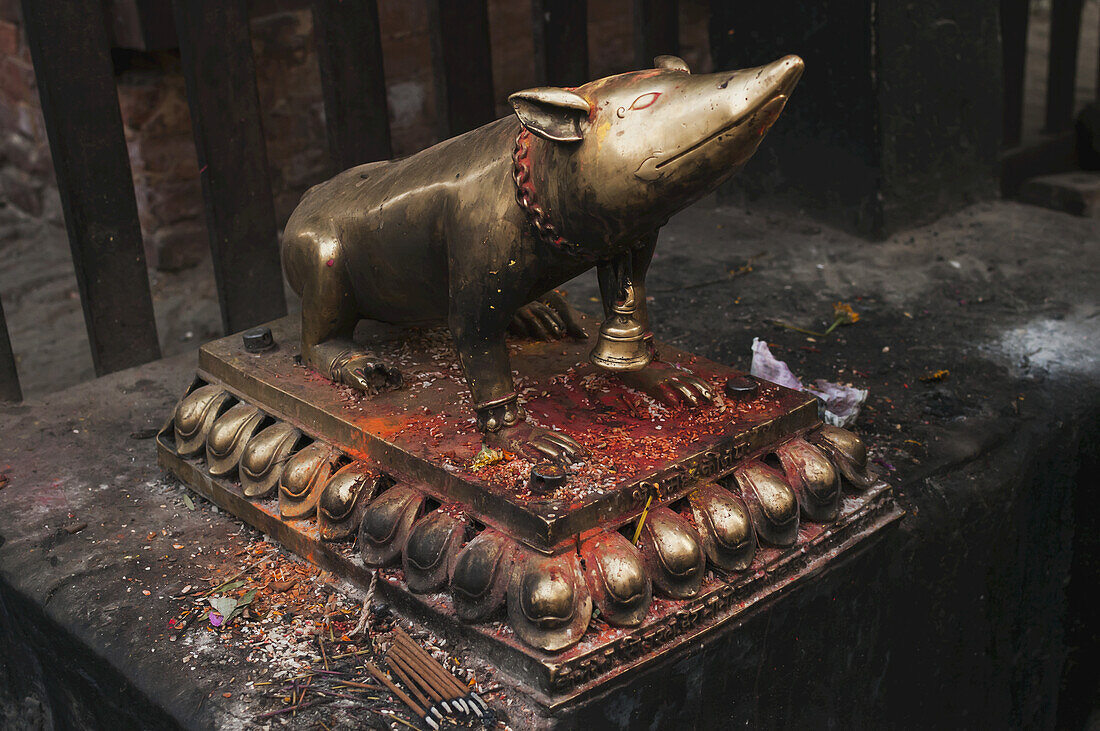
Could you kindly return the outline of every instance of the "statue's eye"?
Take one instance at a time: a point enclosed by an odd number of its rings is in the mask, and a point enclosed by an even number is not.
[[[661,94],[660,92],[651,92],[642,95],[635,99],[630,106],[630,110],[641,110],[647,108],[653,104]]]

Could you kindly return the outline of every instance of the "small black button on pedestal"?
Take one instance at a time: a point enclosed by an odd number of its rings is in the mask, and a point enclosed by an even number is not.
[[[728,379],[725,385],[725,393],[731,400],[738,401],[744,401],[753,398],[758,390],[758,385],[756,381],[747,376],[736,376]]]
[[[244,347],[246,351],[254,353],[261,352],[272,349],[275,344],[270,328],[265,326],[261,326],[245,331],[242,336]]]
[[[563,466],[555,462],[546,461],[536,464],[531,471],[528,484],[529,489],[535,493],[546,493],[554,490],[566,483],[568,476]]]

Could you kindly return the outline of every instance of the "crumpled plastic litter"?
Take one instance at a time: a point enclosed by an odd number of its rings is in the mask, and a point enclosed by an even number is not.
[[[777,359],[772,355],[766,342],[755,337],[752,346],[752,360],[750,370],[750,375],[789,388],[800,391],[804,389],[799,378],[794,375],[785,362]]]
[[[765,341],[754,338],[752,349],[751,375],[785,387],[814,394],[821,402],[821,418],[828,424],[839,427],[845,427],[853,423],[858,416],[862,405],[869,395],[869,391],[819,379],[815,381],[814,386],[804,386],[799,378],[795,376],[786,363],[774,357]]]
[[[869,395],[869,391],[819,379],[815,381],[815,387],[807,387],[803,390],[813,394],[823,401],[824,405],[822,417],[825,422],[831,425],[839,427],[845,427],[853,423],[859,415],[861,407]]]

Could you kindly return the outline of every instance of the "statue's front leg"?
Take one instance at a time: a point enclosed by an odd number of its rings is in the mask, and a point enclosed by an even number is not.
[[[655,360],[642,370],[618,374],[619,379],[629,387],[645,393],[669,408],[694,407],[715,402],[714,391],[708,383],[683,367],[676,367],[664,362]]]
[[[601,264],[598,273],[605,314],[609,317],[626,275],[632,289],[635,302],[634,317],[644,329],[646,343],[653,359],[642,369],[616,373],[619,380],[629,387],[644,393],[670,408],[693,407],[715,402],[715,395],[711,386],[685,368],[673,366],[660,360],[653,346],[647,305],[645,280],[658,237],[655,232],[617,260]]]
[[[560,432],[531,423],[518,399],[512,376],[510,361],[504,337],[505,323],[475,323],[459,318],[452,318],[450,327],[471,394],[479,430],[483,432],[484,443],[492,447],[524,455],[534,459],[550,459],[569,462],[578,460],[585,456],[585,450],[572,438]]]

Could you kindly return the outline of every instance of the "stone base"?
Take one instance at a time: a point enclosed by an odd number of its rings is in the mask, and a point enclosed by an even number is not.
[[[197,491],[307,559],[365,589],[376,568],[384,598],[442,634],[460,638],[514,679],[536,704],[555,713],[639,671],[680,655],[784,593],[901,516],[886,486],[867,471],[865,451],[852,434],[821,425],[813,398],[770,384],[756,382],[755,393],[699,410],[671,412],[592,369],[585,361],[591,342],[512,343],[519,386],[533,420],[569,433],[591,452],[586,464],[569,468],[567,484],[543,495],[526,487],[532,464],[521,456],[504,454],[486,465],[454,356],[443,333],[369,333],[371,350],[402,369],[407,386],[369,398],[334,385],[296,362],[297,326],[287,318],[270,325],[277,348],[258,354],[245,352],[238,335],[210,343],[200,351],[198,378],[157,437],[159,462]],[[745,377],[733,369],[662,346],[661,360],[690,369],[722,394],[727,380]]]
[[[1026,181],[1020,191],[1020,198],[1025,202],[1084,217],[1100,218],[1100,173],[1076,171],[1067,173],[1039,176]]]

